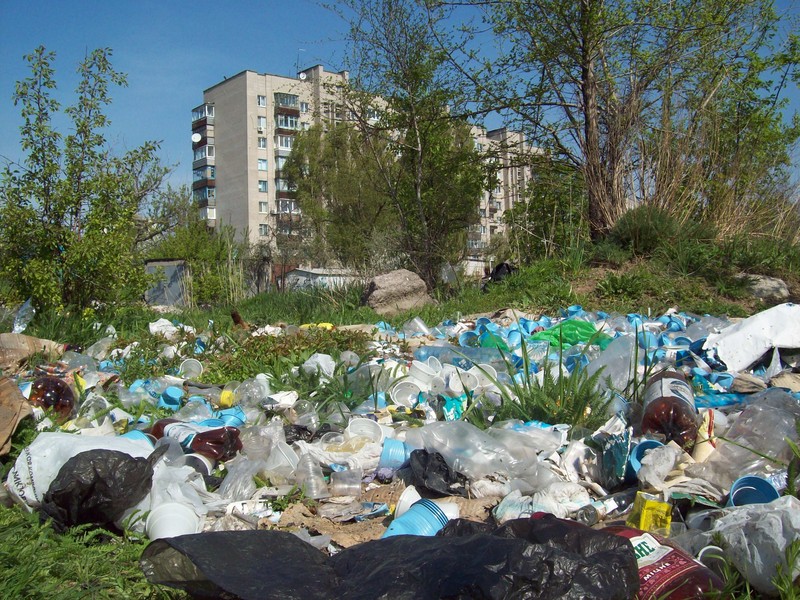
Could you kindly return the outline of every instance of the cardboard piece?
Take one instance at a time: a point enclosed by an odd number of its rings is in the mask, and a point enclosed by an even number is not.
[[[21,361],[38,352],[42,352],[54,359],[59,357],[63,354],[65,346],[59,343],[22,334],[8,333],[1,333],[0,338],[0,369],[5,373],[13,372],[18,368]]]
[[[11,446],[11,439],[20,421],[33,413],[30,405],[14,381],[8,378],[4,377],[0,379],[0,456],[4,456],[10,452]]]

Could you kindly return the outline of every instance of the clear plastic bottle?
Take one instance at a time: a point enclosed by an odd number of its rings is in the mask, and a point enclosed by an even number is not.
[[[638,491],[636,487],[605,496],[582,507],[576,513],[576,520],[581,523],[588,526],[592,526],[608,517],[620,515],[624,513],[628,508],[632,506]]]
[[[25,330],[34,317],[36,312],[35,308],[32,303],[32,299],[30,298],[24,302],[17,311],[13,322],[12,333],[19,334]]]
[[[677,371],[667,370],[656,375],[649,381],[645,391],[643,403],[642,434],[663,434],[667,441],[674,441],[687,451],[692,451],[698,432],[698,414],[694,401],[693,391],[683,374]]]
[[[631,527],[614,525],[604,528],[604,531],[628,538],[633,546],[639,570],[640,589],[637,596],[638,600],[653,600],[665,598],[672,600],[686,600],[707,598],[712,592],[724,589],[724,583],[707,567],[661,537]]]

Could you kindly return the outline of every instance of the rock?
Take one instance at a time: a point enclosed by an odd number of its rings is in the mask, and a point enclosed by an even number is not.
[[[362,303],[368,305],[380,315],[388,315],[397,314],[412,309],[416,309],[436,301],[428,294],[424,281],[417,275],[405,269],[401,269],[377,276],[370,281],[362,298]]]
[[[790,293],[787,285],[783,280],[762,275],[744,274],[739,274],[739,278],[748,280],[750,292],[757,298],[767,302],[772,302],[779,303],[787,301],[790,297]]]

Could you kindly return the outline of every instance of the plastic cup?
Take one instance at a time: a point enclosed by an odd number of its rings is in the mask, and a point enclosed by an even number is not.
[[[175,386],[169,386],[162,393],[159,398],[157,406],[161,408],[165,408],[174,412],[181,407],[181,400],[184,396],[184,392],[182,388]]]
[[[203,371],[203,364],[198,360],[190,357],[182,362],[179,369],[179,375],[185,379],[189,379],[193,380],[199,378]]]
[[[404,465],[409,459],[412,450],[405,442],[393,439],[384,439],[383,447],[379,461],[378,468],[383,468],[398,469]]]
[[[465,331],[460,334],[458,338],[459,344],[462,347],[476,347],[480,346],[480,335],[475,331]]]
[[[441,372],[442,368],[442,364],[438,358],[434,356],[429,356],[425,362],[430,369],[437,375]]]
[[[478,379],[475,374],[469,371],[460,371],[449,377],[447,384],[448,393],[452,396],[457,397],[467,392],[472,392],[478,387],[479,383]]]
[[[120,437],[124,437],[138,441],[145,442],[152,448],[155,444],[155,438],[152,436],[140,430],[134,429],[125,433]]]
[[[364,437],[368,438],[373,442],[380,444],[384,443],[384,433],[382,428],[377,422],[368,418],[356,417],[351,419],[345,431],[345,435],[346,439],[352,439],[358,437]]]
[[[418,400],[421,389],[419,385],[412,381],[406,380],[402,380],[395,385],[390,392],[391,397],[396,404],[411,408],[415,406]]]
[[[183,504],[175,502],[167,502],[159,505],[151,511],[146,521],[145,528],[148,537],[152,540],[199,533],[200,519],[193,509]]]
[[[647,451],[660,447],[664,445],[661,441],[646,439],[641,441],[631,450],[628,462],[630,469],[635,477],[641,468],[641,461]]]
[[[477,379],[478,385],[486,387],[496,384],[498,374],[495,368],[488,364],[478,364],[469,369],[468,373],[472,373]]]
[[[216,462],[210,458],[201,454],[193,453],[184,456],[184,461],[187,466],[189,466],[202,475],[209,475],[213,472]]]
[[[421,495],[413,485],[405,488],[405,489],[401,494],[395,506],[394,517],[397,518],[404,514],[416,502],[421,499]]]
[[[357,497],[361,495],[362,491],[362,483],[363,471],[360,469],[350,469],[343,471],[336,471],[331,474],[331,483],[329,488],[332,496],[352,496]]]
[[[382,536],[383,538],[401,535],[433,536],[445,526],[449,520],[448,516],[435,502],[425,499],[421,499],[416,502],[404,513],[399,517],[395,518]]]
[[[224,425],[238,428],[243,426],[247,418],[243,409],[238,405],[230,408],[221,410],[217,412],[217,416],[224,424]]]
[[[432,368],[428,363],[417,360],[413,360],[409,372],[409,376],[413,378],[427,386],[430,385],[431,380],[439,373]]]
[[[751,475],[747,475],[735,480],[731,487],[727,504],[728,507],[752,504],[765,504],[777,499],[781,496],[778,491],[766,478]]]

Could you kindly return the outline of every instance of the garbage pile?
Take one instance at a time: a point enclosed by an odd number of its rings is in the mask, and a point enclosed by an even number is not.
[[[791,581],[800,575],[800,564],[787,565],[787,548],[800,537],[800,502],[790,493],[798,489],[800,401],[800,305],[783,304],[738,321],[672,311],[660,316],[595,313],[574,305],[553,316],[508,312],[429,326],[417,317],[396,330],[387,322],[376,323],[372,354],[315,354],[295,368],[325,384],[335,383],[362,403],[324,402],[283,387],[270,373],[253,373],[250,379],[221,386],[202,383],[204,356],[225,350],[210,334],[197,334],[192,345],[178,343],[182,328],[164,319],[150,324],[151,332],[165,337],[164,357],[184,356],[179,372],[148,380],[118,381],[114,371],[130,349],[116,349],[113,329],[83,353],[68,351],[36,378],[3,379],[1,408],[17,422],[32,409],[43,432],[20,454],[5,483],[12,499],[63,529],[82,523],[137,532],[154,540],[142,556],[142,567],[149,580],[182,588],[199,597],[384,597],[693,598],[723,586],[721,565],[729,561],[761,594],[776,594],[775,574],[782,573]],[[602,402],[584,411],[603,409],[601,425],[592,429],[542,420],[500,419],[503,409],[531,401],[524,396],[552,381],[589,378]],[[312,509],[305,522],[329,522],[342,530],[369,527],[368,542],[344,544],[317,527],[290,528],[291,504],[299,499]],[[461,517],[474,500],[492,508],[478,519]],[[252,335],[286,335],[285,328],[266,326]]]

